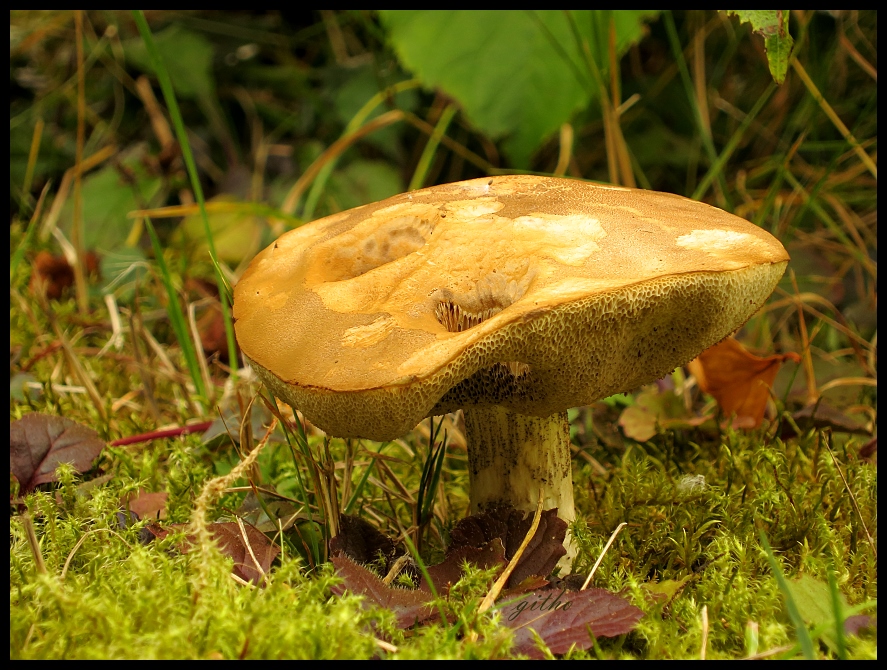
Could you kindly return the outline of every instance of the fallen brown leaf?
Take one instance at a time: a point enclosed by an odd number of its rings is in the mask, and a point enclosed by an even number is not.
[[[514,651],[536,659],[544,658],[531,631],[535,631],[553,654],[564,654],[572,647],[587,649],[593,646],[592,632],[595,637],[613,637],[627,633],[634,629],[644,612],[619,596],[604,589],[591,588],[584,591],[567,591],[563,589],[548,589],[537,591],[509,601],[499,606],[502,616],[501,622],[514,630]]]
[[[383,574],[387,572],[398,555],[404,552],[397,547],[393,541],[382,533],[366,520],[356,516],[341,514],[339,520],[339,533],[331,539],[329,548],[331,556],[343,555],[360,564],[379,563]]]
[[[463,567],[467,562],[481,569],[486,569],[497,566],[501,569],[496,574],[506,567],[505,549],[499,537],[479,547],[465,546],[447,551],[444,561],[440,564],[427,567],[430,579],[438,594],[446,594],[452,585],[459,581],[463,574]],[[420,582],[419,588],[431,592],[424,575]]]
[[[280,552],[280,548],[270,541],[265,534],[248,524],[243,524],[244,532],[241,532],[241,525],[235,522],[209,523],[208,529],[222,554],[232,558],[234,562],[233,573],[246,581],[256,584],[261,582],[264,574],[269,572],[272,562]],[[173,532],[185,528],[187,524],[174,524],[161,528],[153,524],[147,528],[156,538],[161,539]],[[179,548],[183,553],[188,553],[194,545],[194,538],[189,535]]]
[[[448,553],[464,546],[480,547],[498,537],[504,545],[506,562],[512,558],[532,525],[532,514],[524,514],[510,507],[499,507],[480,514],[472,515],[459,521],[451,532],[451,543]],[[566,523],[557,517],[557,508],[543,511],[538,529],[525,550],[506,584],[506,588],[513,588],[532,576],[547,577],[555,567],[559,559],[567,553],[563,545],[567,527]]]
[[[868,435],[872,433],[864,425],[829,405],[826,401],[820,400],[819,402],[811,404],[793,413],[792,417],[795,423],[801,431],[806,431],[812,428],[821,429],[829,428],[834,432],[844,432],[854,434],[863,434]],[[788,422],[784,422],[782,427],[781,438],[785,440],[795,436],[795,428]]]
[[[690,371],[696,378],[701,389],[715,398],[724,414],[728,416],[735,415],[734,427],[757,428],[762,421],[772,386],[780,366],[788,360],[800,363],[800,356],[792,352],[762,358],[749,353],[738,341],[731,337],[709,348],[688,364]]]
[[[536,658],[544,657],[536,642],[537,634],[554,654],[564,654],[572,647],[587,649],[594,644],[590,631],[597,637],[611,637],[630,632],[644,613],[619,596],[602,589],[569,591],[564,580],[559,588],[552,588],[545,579],[565,552],[563,545],[566,527],[554,509],[542,513],[539,526],[511,576],[509,589],[503,592],[498,604],[502,625],[514,629],[514,651]],[[347,556],[359,556],[368,562],[385,556],[389,540],[367,523],[344,516],[343,537],[338,536],[331,545],[331,560],[342,583],[332,587],[333,594],[342,595],[346,590],[366,597],[366,603],[393,610],[400,628],[438,619],[438,613],[429,602],[431,589],[423,576],[419,589],[406,589],[387,585],[378,575]],[[441,564],[427,567],[428,576],[438,594],[446,594],[452,585],[461,578],[464,564],[470,563],[483,568],[498,566],[502,569],[515,553],[530,529],[533,515],[526,516],[510,507],[501,507],[461,520],[451,532],[451,543]],[[379,552],[366,547],[383,547]]]
[[[341,596],[346,589],[355,594],[365,596],[369,602],[391,610],[396,614],[398,627],[405,628],[437,616],[436,610],[428,604],[430,597],[428,591],[406,589],[387,585],[373,572],[344,556],[334,556],[330,559],[336,569],[338,575],[344,582],[331,588],[333,592]]]
[[[369,565],[381,575],[386,575],[400,555],[405,553],[402,547],[386,536],[363,518],[342,514],[340,518],[339,534],[330,541],[330,557],[343,556],[363,566]],[[506,565],[504,544],[501,539],[495,538],[491,542],[480,541],[478,545],[463,544],[458,546],[451,545],[441,563],[427,567],[431,583],[438,594],[444,594],[462,577],[464,564],[468,563],[484,569],[498,565]],[[427,581],[412,564],[404,567],[412,577],[419,577],[419,588],[431,592]]]
[[[68,462],[80,473],[90,469],[94,460],[106,446],[96,432],[67,418],[37,413],[31,413],[10,424],[10,471],[20,483],[22,494],[29,492],[39,485],[57,480],[55,471],[59,464]]]
[[[859,449],[859,455],[863,460],[877,464],[877,437],[874,437]]]
[[[34,271],[31,277],[30,288],[33,293],[44,289],[47,297],[54,300],[60,299],[67,288],[73,286],[74,280],[74,270],[63,255],[52,255],[49,251],[41,250],[36,256],[33,262]],[[98,275],[99,263],[98,256],[93,252],[86,252],[85,257],[86,274],[94,276]]]

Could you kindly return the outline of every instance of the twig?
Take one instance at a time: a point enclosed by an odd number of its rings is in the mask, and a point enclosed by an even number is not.
[[[374,637],[373,640],[378,647],[384,651],[391,653],[396,653],[400,650],[396,646],[384,641]]]
[[[268,579],[266,573],[257,559],[247,535],[245,527],[241,518],[237,516],[237,522],[240,533],[249,554],[254,564],[262,576],[262,580]]]
[[[785,646],[776,647],[766,651],[747,656],[744,660],[754,660],[766,658],[789,651],[795,647],[795,645],[783,645]]]
[[[387,586],[389,586],[399,574],[410,558],[409,554],[404,554],[396,560],[383,580],[383,583]]]
[[[626,522],[621,522],[613,532],[592,569],[585,582],[580,590],[581,591],[586,589],[609,548],[612,544],[619,533],[627,524]]]
[[[45,574],[47,571],[42,555],[30,515],[26,512],[20,517],[25,530],[29,546],[32,552],[37,570],[39,574]]]
[[[213,422],[211,421],[207,421],[170,429],[154,431],[121,438],[110,443],[110,446],[125,446],[152,440],[185,435],[196,432],[202,432],[208,430]]]
[[[488,610],[494,603],[517,564],[525,550],[537,531],[541,517],[544,498],[543,490],[540,486],[540,493],[536,511],[530,528],[518,549],[502,573],[493,585],[478,609],[478,613],[482,613]]]
[[[700,655],[700,660],[706,660],[706,653],[709,628],[709,623],[707,605],[703,605],[701,614],[702,636]]]
[[[877,560],[877,555],[876,544],[873,539],[862,516],[856,499],[838,463],[836,458],[829,445],[827,437],[823,441],[847,490],[854,508],[857,514],[864,531],[870,543],[875,560]]]

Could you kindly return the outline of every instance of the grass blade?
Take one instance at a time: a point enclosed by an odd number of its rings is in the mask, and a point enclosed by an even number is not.
[[[805,658],[809,660],[815,660],[816,656],[812,640],[803,619],[791,594],[788,583],[782,571],[764,532],[760,530],[760,539],[763,546],[780,591],[785,599],[787,611],[796,631],[800,648]]]
[[[343,514],[351,514],[374,468],[376,460],[371,458],[371,461],[363,473],[360,479],[343,511]],[[377,454],[381,454],[384,449],[391,444],[386,442],[380,445],[376,452]]]
[[[767,89],[759,97],[752,109],[745,117],[739,127],[733,134],[724,149],[708,170],[691,196],[692,200],[700,200],[714,179],[721,175],[729,159],[740,143],[750,125],[776,90],[778,85],[771,81]]]
[[[429,138],[424,148],[408,187],[408,191],[416,190],[422,187],[425,181],[433,159],[441,140],[457,110],[456,106],[451,104],[446,107],[441,114],[433,133]]]
[[[210,228],[205,206],[205,200],[190,145],[169,74],[158,51],[144,14],[141,10],[134,10],[133,15],[158,78],[177,137],[195,197],[201,212],[211,260],[215,270],[232,374],[236,378],[237,354],[230,308],[232,298],[231,289],[224,278],[217,257],[212,232]]]
[[[410,79],[390,86],[371,97],[348,123],[340,139],[344,139],[352,135],[363,126],[372,112],[386,100],[391,99],[400,92],[419,87],[422,83],[417,79]],[[314,180],[302,210],[301,215],[304,220],[311,220],[314,216],[315,209],[326,184],[336,165],[341,154],[336,154],[326,161]]]
[[[163,249],[150,218],[145,217],[146,228],[149,235],[169,303],[167,308],[167,312],[172,327],[186,360],[190,376],[199,396],[203,399],[207,399],[207,391],[204,384],[194,345],[189,334],[189,330],[184,313],[178,300],[178,296],[163,254]]]
[[[698,134],[709,160],[711,166],[715,166],[718,158],[711,137],[706,131],[701,113],[697,104],[697,99],[694,88],[677,32],[673,15],[670,11],[665,11],[663,15],[668,36],[676,63],[690,104],[693,109],[694,120],[698,127]],[[733,211],[733,206],[728,197],[728,188],[722,172],[713,173],[717,178],[719,187],[717,195],[723,206],[728,211]]]
[[[847,656],[846,646],[844,634],[844,617],[840,594],[833,569],[829,567],[827,574],[832,604],[832,611],[835,618],[835,638],[837,650],[837,655],[840,660],[846,660]]]

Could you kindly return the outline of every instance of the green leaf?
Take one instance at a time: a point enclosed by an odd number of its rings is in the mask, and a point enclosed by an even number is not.
[[[747,22],[751,23],[753,31],[763,36],[771,75],[777,84],[782,84],[786,76],[793,44],[793,40],[789,33],[789,10],[726,10],[728,14],[738,15],[741,23]]]
[[[218,204],[230,204],[230,209],[208,211],[207,216],[218,259],[235,266],[244,260],[252,258],[260,249],[263,233],[267,227],[266,220],[260,216],[258,208],[251,207],[251,203],[240,202],[234,195],[222,194],[209,201]],[[183,247],[189,258],[196,260],[207,257],[208,251],[208,243],[202,215],[198,212],[184,218],[172,237],[173,243]]]
[[[648,11],[601,12],[587,10],[567,13],[552,10],[530,11],[419,10],[389,11],[379,12],[401,62],[420,77],[426,86],[439,88],[458,101],[469,118],[479,129],[494,139],[504,139],[504,147],[515,167],[527,167],[534,150],[578,110],[585,108],[597,97],[581,46],[576,43],[570,22],[575,21],[580,38],[587,43],[600,68],[606,67],[606,45],[594,37],[603,25],[605,35],[611,16],[615,24],[619,55],[642,36],[643,21],[656,13]]]
[[[334,172],[328,186],[327,195],[335,204],[335,210],[344,210],[390,197],[403,191],[404,185],[401,175],[388,162],[369,160],[355,160],[345,167]]]
[[[801,616],[808,627],[815,628],[836,619],[829,585],[809,575],[802,575],[796,579],[788,581],[788,588]],[[823,633],[822,638],[832,651],[837,651],[838,643],[836,632],[833,627],[827,627]],[[842,613],[850,608],[842,594],[837,593]]]
[[[673,600],[678,593],[684,588],[690,579],[692,579],[692,575],[687,575],[678,580],[668,579],[657,582],[649,582],[641,585],[643,590],[654,602],[667,603]]]
[[[794,599],[791,586],[783,573],[780,565],[776,558],[763,530],[759,530],[759,536],[778,587],[783,596],[787,613],[794,626],[797,639],[797,644],[806,659],[815,661],[816,657],[813,643],[803,617]]]
[[[215,87],[212,70],[213,50],[211,43],[199,34],[190,31],[178,25],[173,25],[154,36],[156,46],[169,74],[176,92],[181,97],[191,99],[204,97],[209,99],[214,93]],[[126,57],[133,65],[147,74],[154,75],[154,70],[143,41],[138,38],[134,38],[126,43]]]
[[[161,188],[161,179],[148,174],[140,162],[141,152],[136,152],[122,161],[126,174],[120,168],[110,165],[88,175],[82,180],[82,216],[85,248],[104,254],[122,249],[136,221],[127,217],[129,212],[141,208],[152,200]],[[63,229],[70,239],[73,216],[73,197],[69,197],[62,210],[61,219]]]

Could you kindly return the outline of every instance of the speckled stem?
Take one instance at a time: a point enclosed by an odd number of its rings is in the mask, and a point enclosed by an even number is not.
[[[507,503],[524,512],[535,512],[539,494],[539,486],[543,487],[544,509],[557,508],[559,517],[570,524],[575,518],[572,479],[569,427],[566,411],[544,418],[526,416],[500,406],[464,409],[469,464],[471,513],[477,513],[499,504]],[[569,529],[565,543],[568,554],[559,564],[563,573],[575,556],[575,547]]]

